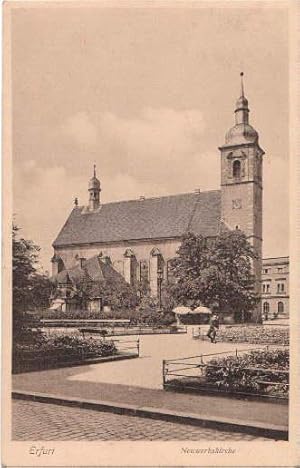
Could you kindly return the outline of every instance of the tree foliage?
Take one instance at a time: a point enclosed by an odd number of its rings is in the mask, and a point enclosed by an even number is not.
[[[136,290],[131,286],[125,282],[122,278],[118,279],[116,277],[105,279],[100,282],[91,281],[87,276],[76,285],[77,291],[82,300],[83,307],[87,300],[98,297],[101,297],[104,305],[110,305],[115,310],[122,308],[131,308],[136,306],[138,301]]]
[[[40,248],[30,240],[26,240],[18,236],[19,228],[13,224],[12,235],[12,256],[13,302],[13,322],[14,340],[19,341],[25,339],[31,339],[33,336],[29,329],[25,313],[36,308],[44,308],[49,306],[49,299],[51,290],[51,286],[50,282],[46,276],[38,271],[38,257]]]
[[[13,309],[16,311],[23,311],[32,310],[38,307],[48,307],[49,303],[49,298],[51,289],[51,285],[46,275],[38,271],[38,259],[40,248],[30,240],[26,240],[18,237],[19,228],[15,225],[13,225],[12,240],[13,254],[12,259],[13,281]]]
[[[201,236],[188,233],[184,238],[171,267],[176,282],[172,285],[172,292],[177,301],[185,305],[193,306],[204,305],[210,307],[217,307],[220,313],[233,312],[237,315],[244,316],[256,306],[258,299],[254,290],[255,281],[252,271],[252,262],[256,257],[255,251],[241,231],[237,230],[220,234],[214,241],[209,241]]]

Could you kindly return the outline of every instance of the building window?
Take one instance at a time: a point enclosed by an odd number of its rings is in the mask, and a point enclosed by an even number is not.
[[[278,272],[282,272],[283,271],[283,267],[278,267],[277,270]]]
[[[263,271],[264,274],[268,274],[269,270],[268,268],[265,268]]]
[[[269,303],[268,302],[264,302],[263,307],[263,311],[265,314],[269,313],[270,307]]]
[[[263,293],[270,293],[270,284],[268,284],[264,283],[263,286]]]
[[[149,272],[149,268],[148,261],[146,260],[141,260],[140,263],[140,281],[143,282],[147,282],[149,278],[148,279]]]
[[[58,273],[64,270],[65,270],[65,266],[63,260],[60,258],[59,257],[58,264]]]
[[[284,306],[283,302],[278,302],[278,314],[280,314],[284,313]]]
[[[236,178],[240,178],[241,174],[241,162],[239,160],[235,160],[233,163],[233,177]]]
[[[283,293],[285,291],[285,287],[284,283],[278,283],[277,286],[277,293]]]

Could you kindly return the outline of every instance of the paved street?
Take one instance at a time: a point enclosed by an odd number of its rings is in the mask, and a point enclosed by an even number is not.
[[[193,441],[206,440],[259,441],[270,440],[245,434],[220,431],[204,428],[138,417],[101,412],[90,410],[60,406],[56,405],[18,400],[14,400],[12,404],[13,412],[13,420],[12,436],[13,440],[90,440],[160,440],[164,441],[181,440],[189,440]]]

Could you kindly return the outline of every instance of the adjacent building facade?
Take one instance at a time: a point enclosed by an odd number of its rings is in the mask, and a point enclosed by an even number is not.
[[[280,316],[289,316],[289,257],[279,257],[275,258],[267,258],[263,259],[262,276],[262,312],[264,317],[269,319]]]
[[[101,187],[95,171],[88,185],[89,201],[88,206],[79,206],[76,199],[74,208],[53,244],[54,254],[52,259],[53,275],[81,264],[89,258],[100,254],[109,257],[113,268],[122,275],[127,282],[133,285],[144,278],[149,281],[152,295],[156,295],[158,290],[158,272],[162,271],[163,279],[168,279],[170,260],[175,257],[183,235],[188,231],[212,239],[223,229],[239,229],[244,232],[257,251],[258,257],[253,266],[256,282],[256,290],[260,292],[262,261],[262,223],[263,151],[260,146],[258,133],[249,123],[249,112],[248,101],[244,94],[242,73],[241,76],[241,92],[235,108],[235,123],[226,134],[224,144],[220,146],[221,190],[188,193],[154,198],[141,197],[141,199],[102,204],[100,198]]]

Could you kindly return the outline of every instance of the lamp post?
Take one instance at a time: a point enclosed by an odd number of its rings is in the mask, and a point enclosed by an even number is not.
[[[161,311],[162,306],[161,301],[162,297],[161,296],[162,289],[163,271],[161,267],[159,267],[157,271],[157,275],[158,289],[158,293],[159,307],[159,311]]]

